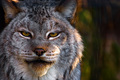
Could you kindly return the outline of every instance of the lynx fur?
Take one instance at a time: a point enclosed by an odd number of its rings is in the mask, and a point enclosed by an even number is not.
[[[80,66],[80,62],[82,54],[83,49],[83,45],[81,37],[76,29],[71,25],[69,20],[72,18],[76,8],[76,4],[77,4],[76,0],[7,0],[3,0],[3,6],[5,14],[5,19],[10,21],[6,21],[8,24],[5,28],[0,35],[0,80],[80,80],[81,72]]]

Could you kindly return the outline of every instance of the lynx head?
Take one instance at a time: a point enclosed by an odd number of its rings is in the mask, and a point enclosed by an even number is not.
[[[82,46],[81,38],[77,31],[71,25],[68,19],[69,18],[70,19],[73,15],[75,8],[76,4],[76,0],[63,0],[59,1],[53,5],[52,4],[52,0],[47,4],[48,2],[44,0],[12,0],[12,2],[4,2],[6,8],[5,9],[6,14],[9,19],[10,15],[12,20],[11,20],[8,25],[2,33],[1,36],[1,42],[4,48],[4,53],[13,67],[15,68],[15,73],[20,76],[20,75],[25,74],[22,78],[26,78],[27,74],[31,75],[37,77],[42,77],[48,73],[52,67],[56,67],[56,69],[65,71],[63,70],[71,66],[74,62],[75,58],[81,58],[82,54],[81,53],[83,49],[83,44]],[[7,12],[7,10],[11,9],[10,12],[12,13]],[[17,10],[16,11],[12,11],[15,10]],[[73,68],[75,67],[74,65]]]

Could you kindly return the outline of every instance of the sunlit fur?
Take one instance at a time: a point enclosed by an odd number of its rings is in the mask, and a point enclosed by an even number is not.
[[[13,18],[8,25],[0,35],[0,80],[80,80],[81,71],[80,70],[80,61],[82,56],[83,46],[81,37],[77,31],[70,23],[65,16],[64,16],[59,12],[55,10],[55,7],[41,6],[34,6],[30,8],[26,8],[29,10],[23,11],[22,11]],[[36,55],[34,51],[35,48],[42,48],[46,50],[46,51],[43,55],[39,56]],[[52,37],[52,39],[48,38],[47,34],[51,32],[59,32],[60,35],[57,37]],[[30,33],[31,33],[32,37],[21,36],[20,31],[26,31]],[[30,0],[28,0],[29,3]]]

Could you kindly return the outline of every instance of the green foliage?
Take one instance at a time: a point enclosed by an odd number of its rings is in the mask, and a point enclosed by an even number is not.
[[[92,18],[91,13],[87,10],[83,9],[85,10],[82,10],[79,14],[79,19],[82,23],[86,25],[86,26],[92,23]]]

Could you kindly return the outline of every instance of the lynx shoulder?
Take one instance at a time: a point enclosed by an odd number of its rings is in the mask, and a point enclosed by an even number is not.
[[[69,19],[71,19],[72,18],[76,8],[77,3],[76,0],[3,0],[3,8],[4,8],[6,24],[8,24],[5,28],[0,35],[0,80],[80,80],[81,71],[80,70],[80,61],[82,56],[83,46],[82,40],[80,35],[76,29],[70,24]]]

